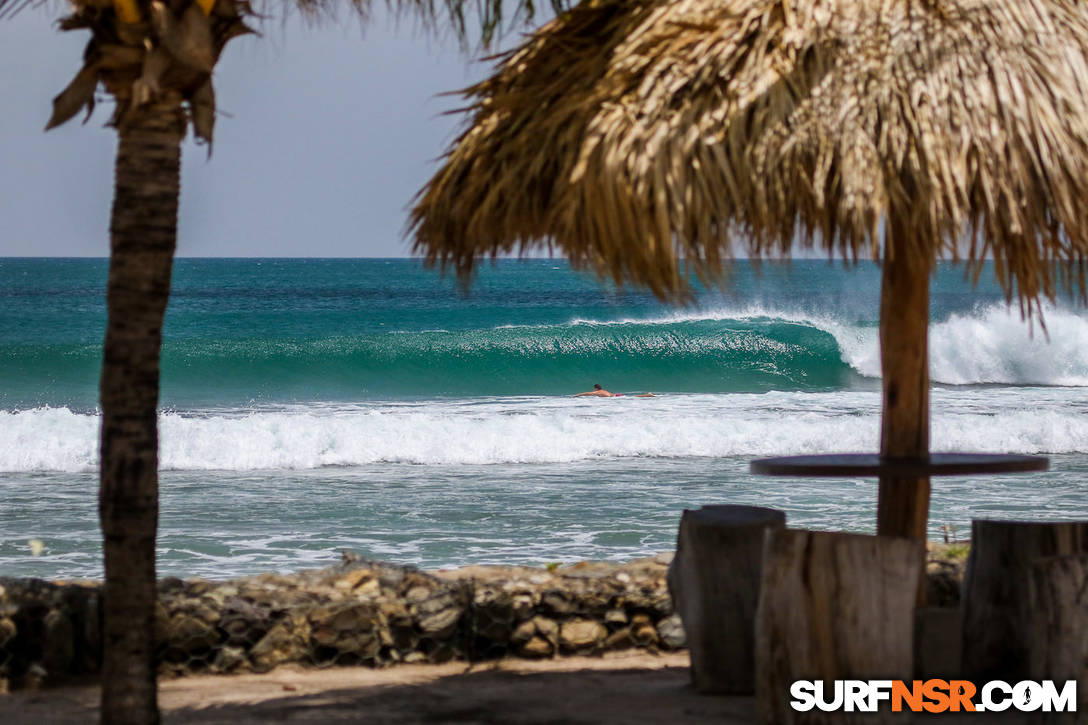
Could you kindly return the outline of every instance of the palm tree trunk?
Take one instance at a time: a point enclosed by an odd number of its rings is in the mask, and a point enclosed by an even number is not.
[[[150,725],[158,722],[154,629],[156,593],[155,545],[158,513],[158,449],[157,416],[161,330],[168,299],[175,246],[180,178],[180,144],[186,127],[180,97],[170,94],[138,110],[121,131],[115,170],[115,193],[111,221],[111,252],[107,297],[108,317],[100,391],[102,414],[99,512],[104,536],[105,575],[104,652],[101,716],[103,725]]]

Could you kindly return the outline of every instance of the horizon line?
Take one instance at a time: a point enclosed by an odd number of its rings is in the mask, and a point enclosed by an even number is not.
[[[425,261],[422,256],[343,256],[247,255],[216,255],[212,256],[190,255],[175,255],[174,260],[340,260],[356,260]],[[842,257],[805,256],[797,257],[760,257],[738,256],[724,260],[726,264],[730,261],[758,261],[762,263],[793,262],[844,262],[850,264],[875,261],[870,259],[862,259],[854,260]],[[0,260],[29,259],[67,259],[108,260],[110,255],[83,255],[77,254],[59,255],[7,254],[0,256]],[[498,258],[483,257],[478,260],[479,267],[491,262],[506,261],[570,261],[566,256],[503,256]],[[946,263],[953,260],[937,260]]]

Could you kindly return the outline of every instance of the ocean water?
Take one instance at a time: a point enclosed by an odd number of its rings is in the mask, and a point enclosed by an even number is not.
[[[764,478],[746,472],[751,457],[876,449],[879,432],[878,269],[871,263],[849,268],[823,261],[735,265],[730,292],[701,291],[695,306],[674,308],[570,270],[565,260],[506,260],[484,267],[468,295],[415,260],[184,260],[179,260],[165,328],[162,378],[160,574],[221,576],[326,565],[344,549],[423,567],[630,558],[672,548],[681,511],[709,503],[751,503],[783,508],[792,526],[872,532],[877,490],[873,480]],[[931,333],[932,449],[1050,454],[1053,470],[1044,474],[934,479],[930,537],[967,536],[973,517],[1088,518],[1088,313],[1064,303],[1045,308],[1046,330],[1021,320],[986,274],[973,290],[959,267],[946,265],[933,281]],[[104,326],[106,260],[0,259],[0,576],[100,577],[96,500],[97,386]],[[598,383],[626,397],[603,399],[569,397]],[[31,555],[30,539],[44,542],[42,555]]]

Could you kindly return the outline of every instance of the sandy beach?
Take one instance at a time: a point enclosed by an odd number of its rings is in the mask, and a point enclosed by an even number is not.
[[[405,665],[387,669],[351,668],[308,670],[285,667],[263,675],[203,676],[161,681],[160,700],[164,723],[362,722],[371,723],[595,723],[608,724],[685,722],[726,724],[751,722],[755,714],[751,697],[709,697],[696,694],[689,684],[687,653],[652,655],[642,653],[608,657],[573,657],[544,661],[505,660],[486,664]],[[0,698],[0,721],[13,725],[82,725],[95,719],[98,693],[96,686],[73,686],[34,692],[19,692]]]
[[[748,725],[755,722],[754,698],[742,696],[712,696],[696,694],[689,683],[687,654],[626,653],[607,657],[569,657],[543,661],[505,660],[474,666],[459,662],[440,665],[404,665],[382,670],[353,667],[311,671],[286,666],[269,673],[228,676],[202,676],[160,681],[159,699],[164,725],[253,725],[282,722],[396,724],[429,723],[478,723],[482,725],[550,725],[571,724],[622,725],[681,723],[693,725]],[[0,697],[0,721],[12,725],[84,725],[97,719],[98,687],[89,685],[20,692]],[[975,714],[915,716],[916,723],[934,721],[949,725],[981,721]],[[987,714],[985,722],[1006,725],[1033,722],[1027,714]]]

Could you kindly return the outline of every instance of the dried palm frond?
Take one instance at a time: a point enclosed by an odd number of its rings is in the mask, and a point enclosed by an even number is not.
[[[787,255],[795,242],[852,259],[906,257],[930,269],[937,258],[965,259],[974,274],[989,257],[1007,294],[1031,306],[1063,284],[1084,294],[1088,204],[1088,4],[1074,0],[588,0],[540,29],[517,49],[501,57],[495,75],[466,91],[471,121],[417,199],[409,227],[425,259],[469,276],[477,258],[554,244],[577,266],[648,287],[663,298],[686,294],[689,270],[714,280],[738,243],[754,256]]]
[[[410,15],[418,19],[430,30],[450,29],[463,44],[468,42],[469,24],[465,17],[475,14],[479,25],[479,41],[486,48],[503,29],[503,25],[509,13],[511,24],[532,21],[538,8],[534,0],[515,0],[512,4],[501,0],[385,0],[384,6],[396,13]],[[294,10],[311,19],[336,18],[344,7],[364,20],[370,19],[372,0],[290,0],[281,4],[270,0],[264,0],[256,4],[267,8],[270,14],[278,7],[287,12]],[[0,0],[0,21],[32,6],[46,4],[47,0]],[[137,22],[140,16],[134,9],[148,6],[148,0],[118,0],[116,6],[126,22]],[[246,0],[237,0],[234,4],[247,16],[267,16]],[[71,0],[78,7],[95,6],[105,8],[115,6],[114,0]],[[565,11],[569,4],[568,0],[549,0],[550,7],[556,14]],[[219,0],[198,0],[207,15]],[[177,11],[176,3],[170,3],[171,10]]]
[[[167,90],[180,92],[188,105],[196,137],[211,144],[216,110],[211,74],[226,44],[235,37],[254,32],[245,22],[249,18],[262,17],[248,0],[71,0],[72,13],[58,22],[61,31],[88,29],[92,33],[84,54],[84,64],[68,86],[54,100],[54,111],[45,129],[62,125],[86,107],[88,119],[95,105],[95,93],[100,83],[119,101],[110,124],[124,127],[132,112]],[[389,7],[416,14],[425,24],[438,27],[438,8],[445,7],[449,25],[460,38],[465,39],[465,0],[446,0],[437,7],[434,0],[388,0]],[[365,18],[370,8],[370,0],[299,0],[285,5],[312,17],[333,16],[338,6],[346,5]],[[482,43],[487,44],[502,23],[504,0],[484,0],[476,5],[480,18]],[[0,19],[27,6],[45,0],[0,0]],[[515,13],[530,19],[535,9],[533,0],[516,0]],[[567,0],[551,0],[553,7],[560,11]]]
[[[188,101],[196,137],[211,144],[215,113],[211,74],[227,41],[252,31],[243,20],[250,12],[248,3],[235,0],[86,0],[75,0],[72,14],[60,21],[61,30],[90,29],[91,37],[84,52],[84,65],[66,89],[54,99],[54,109],[46,130],[62,125],[86,107],[88,118],[94,107],[94,93],[100,83],[116,98],[117,106],[111,123],[123,127],[133,111],[168,90],[177,91]]]

